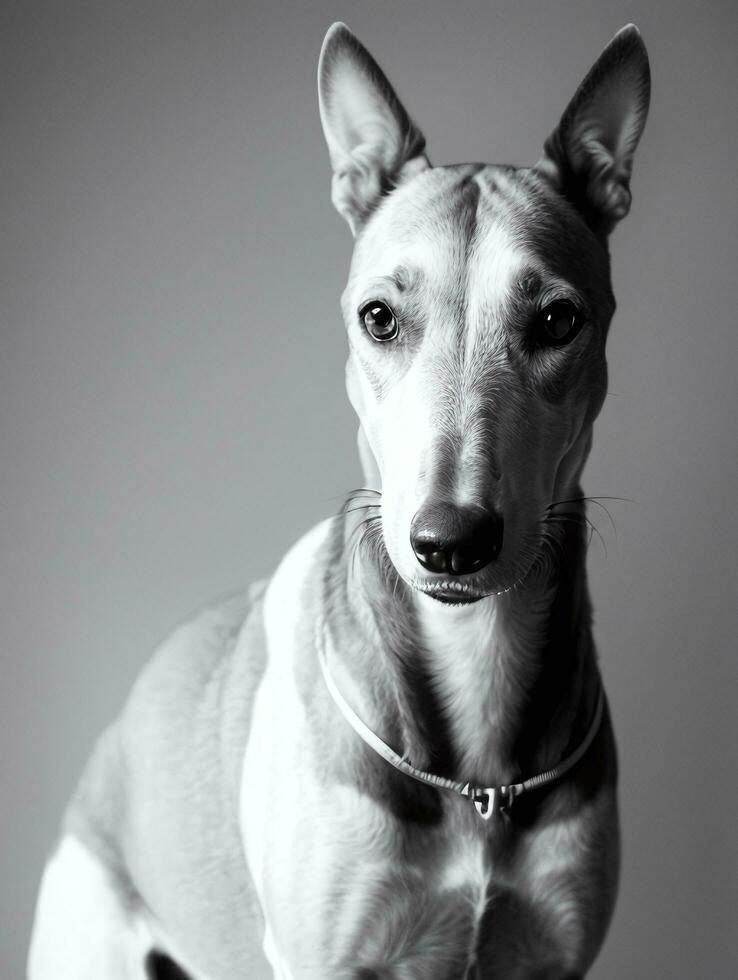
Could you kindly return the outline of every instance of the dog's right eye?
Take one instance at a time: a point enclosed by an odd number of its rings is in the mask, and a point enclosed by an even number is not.
[[[389,306],[381,301],[371,301],[360,308],[359,315],[366,330],[375,341],[382,342],[393,340],[397,336],[399,329],[395,314]]]

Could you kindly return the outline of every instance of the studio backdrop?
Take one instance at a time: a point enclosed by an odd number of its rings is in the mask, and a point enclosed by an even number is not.
[[[608,341],[610,383],[584,479],[584,493],[617,498],[589,511],[598,529],[589,549],[595,632],[620,750],[623,876],[614,923],[591,977],[602,980],[736,976],[736,681],[736,311],[737,7],[729,2],[363,2],[46,2],[4,3],[0,18],[0,298],[1,784],[0,974],[22,977],[36,891],[64,807],[96,736],[117,713],[139,668],[172,627],[210,600],[269,574],[290,545],[362,482],[355,445],[356,423],[342,386],[346,344],[339,308],[353,242],[331,205],[329,164],[318,117],[315,72],[322,37],[332,20],[345,20],[377,57],[426,135],[432,162],[486,161],[531,164],[585,71],[615,31],[630,20],[640,26],[652,60],[653,90],[650,116],[634,167],[632,213],[611,239],[616,312]]]

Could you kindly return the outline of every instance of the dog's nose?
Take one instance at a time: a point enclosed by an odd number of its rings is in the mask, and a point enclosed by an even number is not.
[[[479,507],[457,507],[447,502],[424,506],[416,514],[411,524],[410,535],[411,546],[419,563],[429,571],[454,575],[470,574],[484,567],[498,556],[502,545],[503,531],[503,521],[501,517]]]

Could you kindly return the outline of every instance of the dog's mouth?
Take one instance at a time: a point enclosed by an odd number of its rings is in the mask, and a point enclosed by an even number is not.
[[[427,593],[433,600],[449,606],[463,606],[473,604],[481,600],[485,596],[460,596],[447,594],[435,593]]]
[[[533,569],[535,562],[531,561],[524,571],[515,577],[507,584],[500,584],[496,587],[481,588],[473,583],[454,580],[427,581],[415,578],[409,582],[412,589],[444,605],[453,606],[471,605],[486,598],[503,596],[515,590],[527,581]]]
[[[413,583],[413,588],[436,601],[448,605],[468,605],[477,602],[486,597],[487,594],[473,589],[468,583],[454,582],[445,582],[425,583],[417,582]]]

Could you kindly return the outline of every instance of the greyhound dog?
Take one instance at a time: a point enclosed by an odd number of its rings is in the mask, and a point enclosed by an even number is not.
[[[582,977],[600,949],[613,909],[619,866],[615,745],[593,644],[585,573],[586,517],[580,478],[606,388],[605,341],[614,308],[606,236],[629,209],[632,160],[648,112],[649,62],[637,28],[628,25],[614,37],[583,81],[533,168],[475,164],[431,167],[422,136],[374,60],[344,25],[335,24],[326,35],[319,66],[320,113],[333,170],[332,199],[356,238],[343,306],[349,341],[347,392],[359,418],[359,446],[367,486],[352,493],[339,515],[314,529],[289,552],[269,582],[202,614],[171,637],[141,674],[119,719],[102,735],[64,819],[61,839],[44,872],[28,963],[31,980],[126,980],[143,977],[436,980]]]

